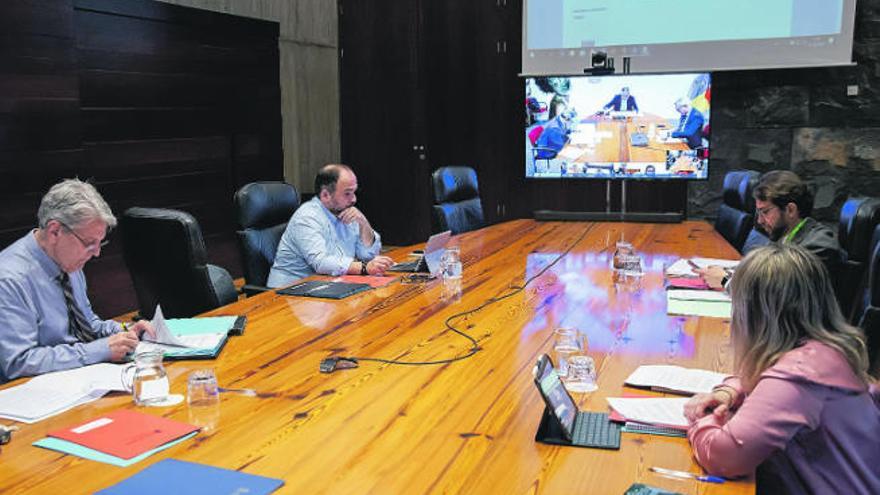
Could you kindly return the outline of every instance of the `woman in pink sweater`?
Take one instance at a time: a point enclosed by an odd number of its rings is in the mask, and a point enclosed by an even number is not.
[[[711,474],[729,477],[750,475],[758,468],[758,488],[769,493],[880,494],[880,396],[867,373],[868,359],[862,331],[846,323],[836,302],[826,269],[815,256],[796,246],[771,245],[751,252],[740,264],[730,286],[733,305],[731,332],[738,376],[729,378],[710,394],[698,394],[686,405],[685,414],[691,423],[688,436],[698,462]]]

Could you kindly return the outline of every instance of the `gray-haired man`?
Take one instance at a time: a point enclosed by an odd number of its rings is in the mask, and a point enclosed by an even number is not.
[[[99,255],[107,232],[116,225],[116,220],[107,204],[92,185],[74,178],[55,184],[42,199],[38,213],[39,227],[0,252],[0,382],[20,377],[73,368],[105,361],[118,361],[137,346],[139,332],[154,333],[152,326],[144,321],[136,323],[127,330],[112,320],[101,320],[92,310],[86,291],[86,282],[82,269],[86,262]]]

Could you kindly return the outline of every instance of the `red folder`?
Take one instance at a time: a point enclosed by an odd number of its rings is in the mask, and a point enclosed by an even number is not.
[[[82,424],[48,433],[48,436],[61,439],[105,453],[125,459],[129,459],[196,431],[200,427],[130,410],[118,410]]]

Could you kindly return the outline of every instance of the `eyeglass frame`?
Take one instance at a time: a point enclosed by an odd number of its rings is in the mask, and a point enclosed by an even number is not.
[[[87,251],[92,251],[101,250],[109,244],[109,239],[105,238],[100,241],[93,241],[89,244],[68,225],[62,221],[57,219],[54,219],[78,240]]]

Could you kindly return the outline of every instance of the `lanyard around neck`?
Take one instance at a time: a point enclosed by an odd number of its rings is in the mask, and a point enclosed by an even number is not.
[[[804,218],[788,233],[784,239],[785,242],[791,242],[792,240],[805,223],[807,219],[805,218]]]

